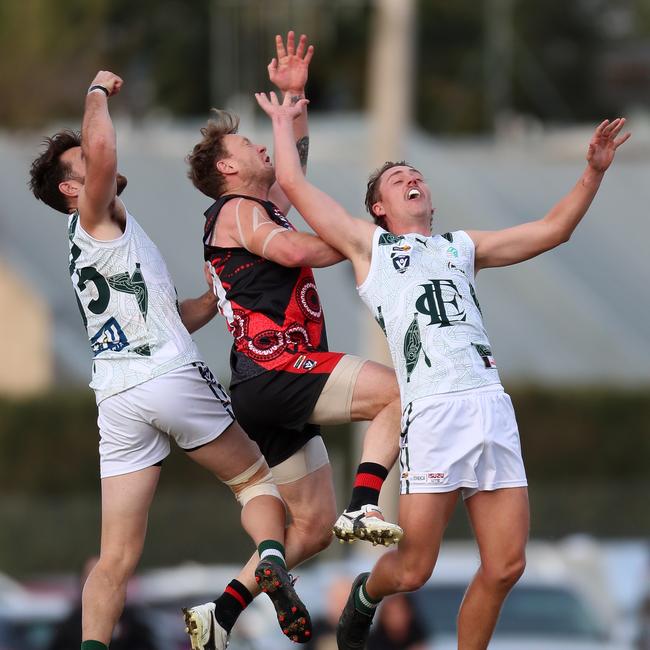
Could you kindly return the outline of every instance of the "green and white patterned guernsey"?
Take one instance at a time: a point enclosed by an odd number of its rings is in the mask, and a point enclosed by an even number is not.
[[[127,212],[125,232],[119,238],[109,241],[98,241],[81,228],[78,211],[69,216],[68,231],[70,250],[69,270],[77,301],[94,356],[91,386],[96,392],[97,403],[110,396],[179,367],[201,359],[197,348],[180,318],[175,287],[160,252],[133,217]]]
[[[394,235],[378,227],[373,236],[371,264],[368,276],[358,289],[359,295],[371,311],[387,337],[400,388],[403,405],[423,397],[478,388],[500,382],[474,287],[474,243],[463,230],[429,237],[417,234]]]

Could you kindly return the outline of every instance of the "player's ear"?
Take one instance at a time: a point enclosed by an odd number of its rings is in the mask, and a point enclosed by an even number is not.
[[[386,212],[383,205],[380,201],[378,201],[372,205],[372,209],[373,215],[378,217],[383,216],[385,216]]]
[[[59,183],[58,188],[61,193],[67,197],[75,197],[79,196],[81,186],[79,182],[71,179],[67,179]]]
[[[236,162],[231,158],[224,158],[216,162],[216,170],[220,173],[225,175],[229,175],[238,172],[238,167]]]

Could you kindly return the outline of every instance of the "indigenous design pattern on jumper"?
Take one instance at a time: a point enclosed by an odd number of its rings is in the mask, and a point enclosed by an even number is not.
[[[358,289],[360,296],[369,308],[387,337],[404,404],[426,396],[474,389],[500,382],[475,289],[474,266],[474,246],[470,237],[462,231],[427,237],[415,234],[394,235],[378,227],[373,238],[371,266],[367,278]]]
[[[210,263],[215,293],[218,299],[220,310],[234,339],[231,355],[232,385],[271,370],[280,370],[299,373],[321,371],[316,358],[310,358],[310,353],[328,351],[323,313],[312,270],[308,267],[288,268],[259,256],[242,247],[218,247],[210,244],[214,227],[222,208],[228,201],[239,198],[255,201],[260,204],[269,218],[279,226],[288,230],[295,230],[293,226],[272,202],[243,195],[224,195],[205,212],[206,219],[203,242],[205,260]]]
[[[98,402],[108,397],[188,363],[200,361],[200,354],[180,318],[175,287],[159,250],[133,217],[127,211],[125,231],[120,237],[110,241],[96,240],[82,228],[78,211],[69,216],[68,235],[70,248],[69,271],[81,317],[87,332],[94,360],[91,387],[95,390]]]

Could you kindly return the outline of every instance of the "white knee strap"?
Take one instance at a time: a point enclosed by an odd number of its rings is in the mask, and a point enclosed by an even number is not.
[[[273,480],[273,477],[269,469],[261,476],[256,477],[260,470],[265,464],[265,459],[261,456],[253,465],[239,475],[225,482],[231,489],[242,507],[255,497],[265,495],[281,499],[280,494]]]

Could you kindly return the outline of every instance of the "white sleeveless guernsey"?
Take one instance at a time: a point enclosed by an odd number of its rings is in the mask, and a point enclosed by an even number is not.
[[[440,394],[474,389],[500,382],[474,288],[474,243],[463,230],[429,237],[417,234],[394,235],[378,227],[373,237],[370,270],[367,278],[358,288],[359,295],[371,311],[386,335],[398,380],[403,406],[419,398]]]
[[[96,240],[83,229],[79,220],[80,215],[76,212],[69,216],[68,229],[70,248],[70,274],[77,301],[88,335],[94,358],[90,387],[95,390],[97,403],[108,397],[186,364],[201,360],[198,350],[180,318],[175,287],[159,250],[132,216],[127,211],[125,231],[119,238],[109,241]]]

